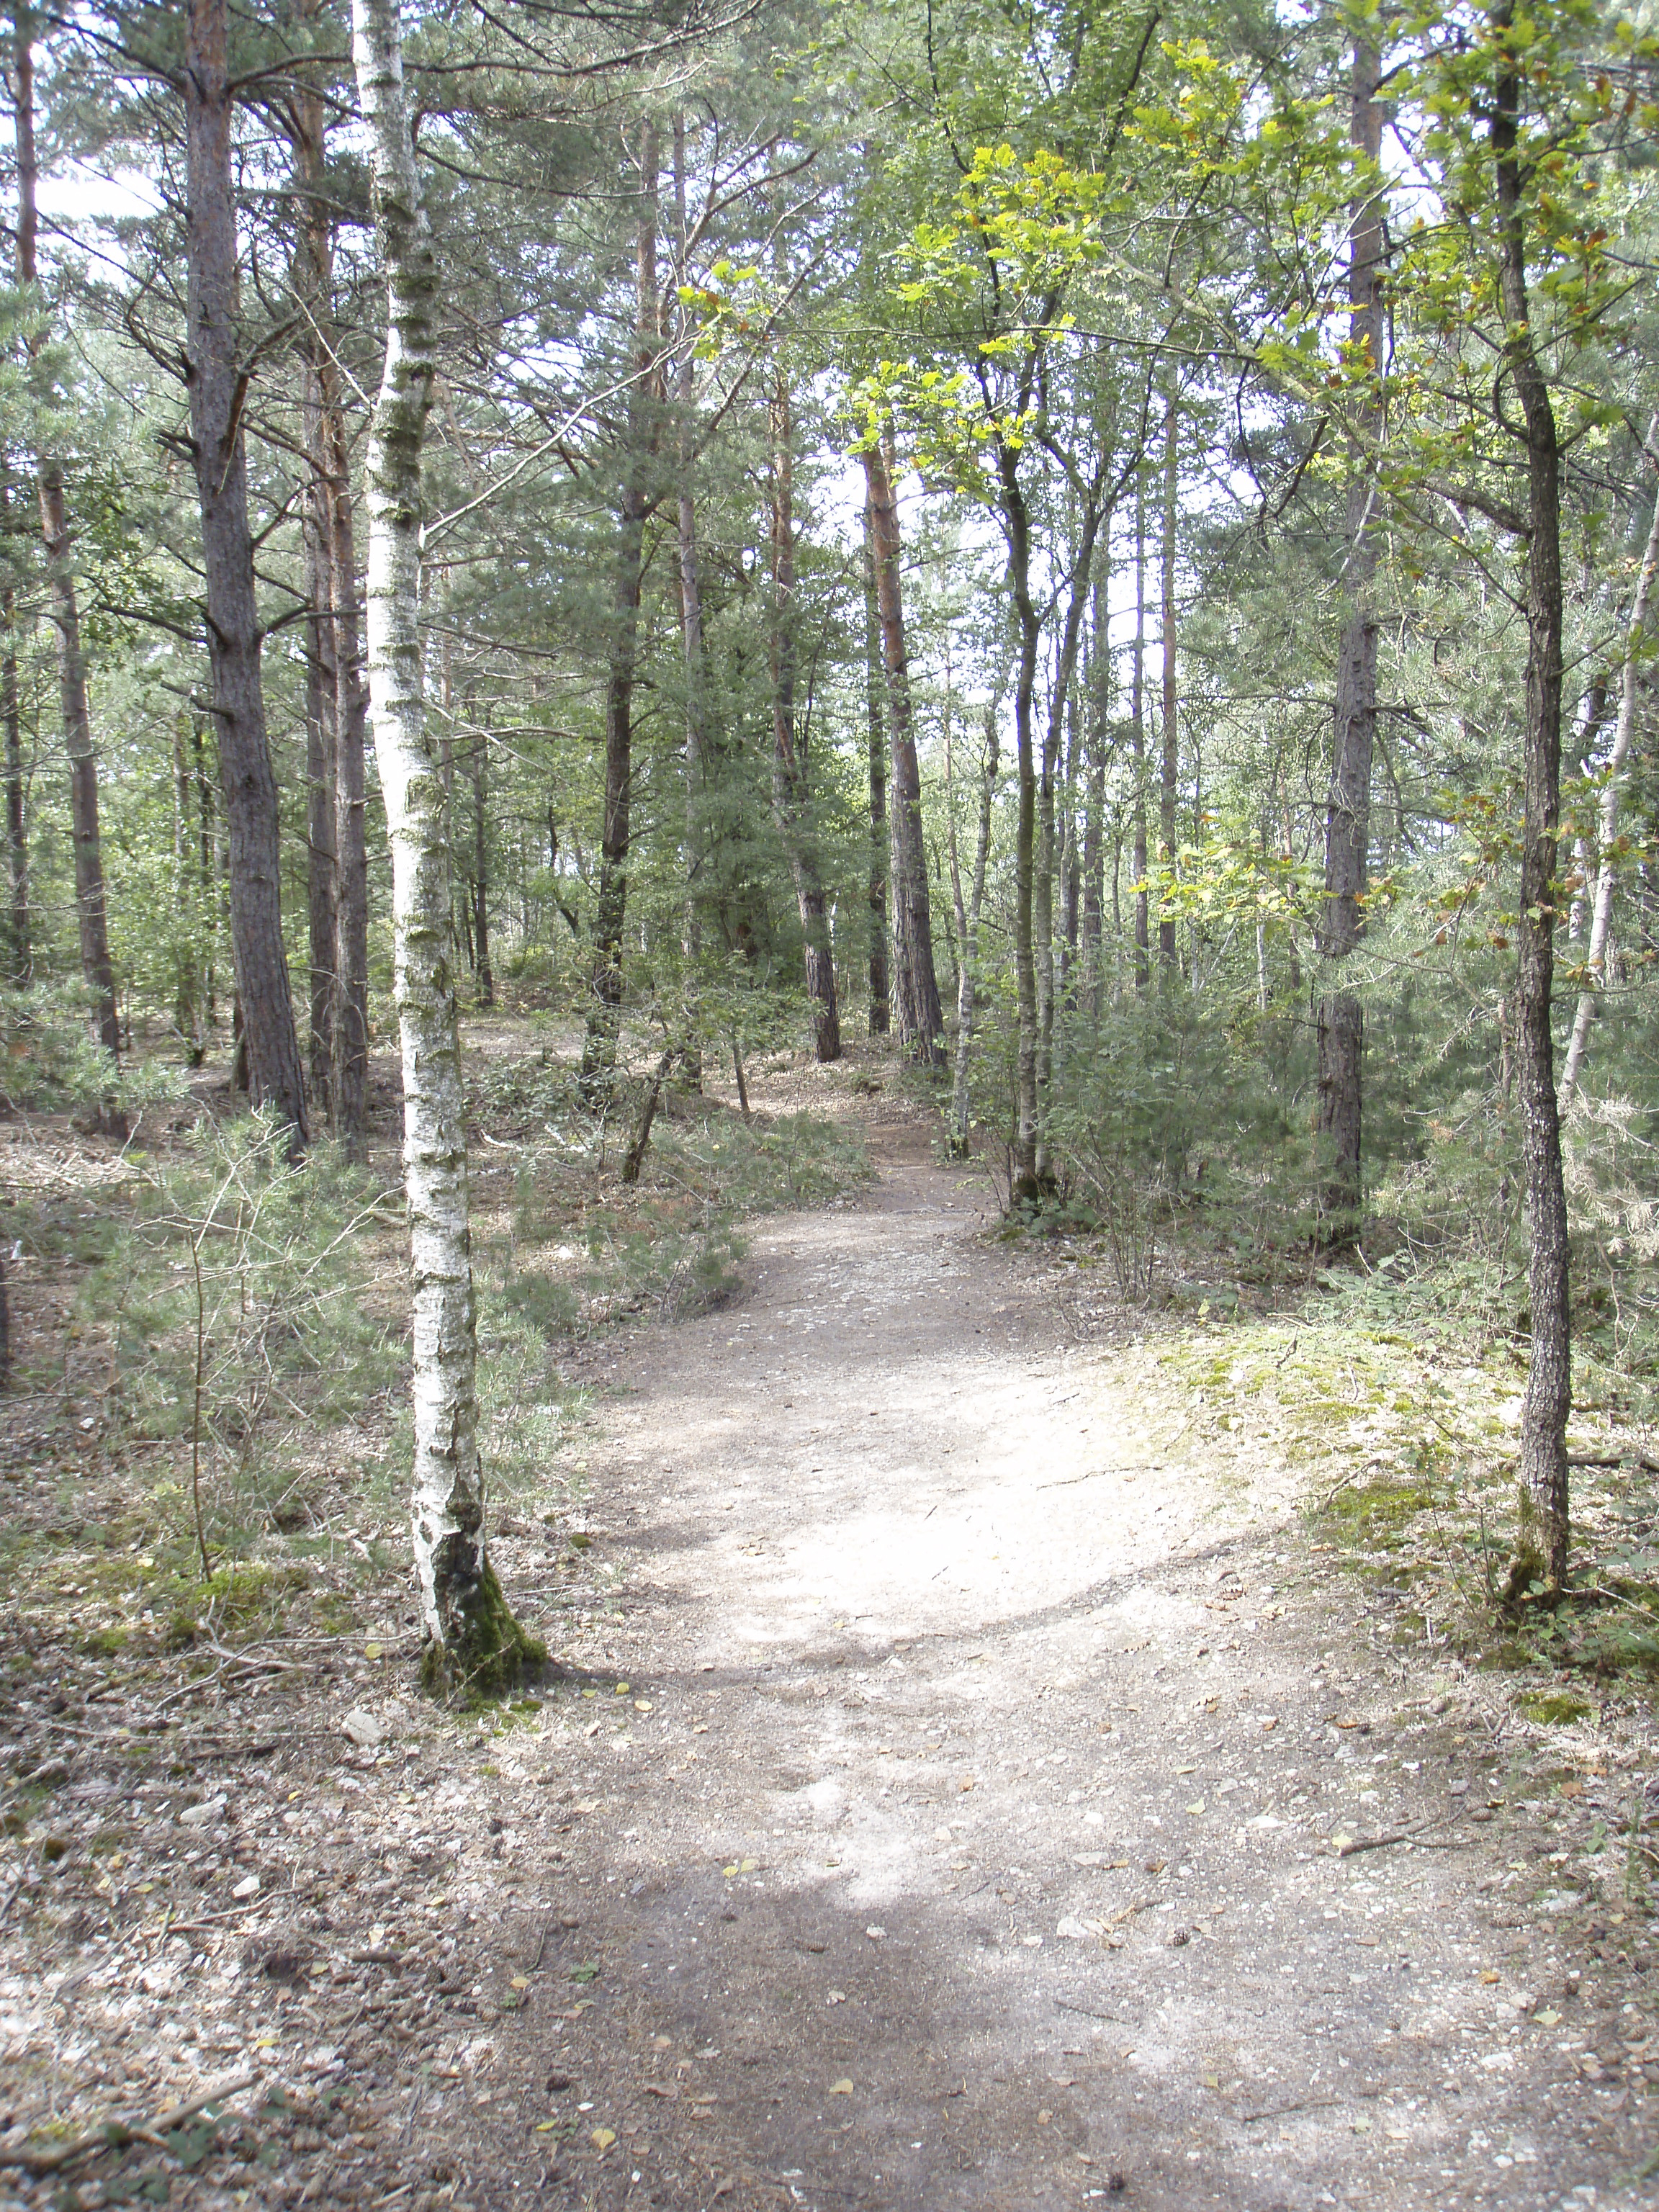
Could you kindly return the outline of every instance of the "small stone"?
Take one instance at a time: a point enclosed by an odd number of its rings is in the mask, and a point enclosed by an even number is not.
[[[361,1748],[376,1748],[386,1741],[386,1730],[376,1717],[362,1708],[355,1708],[346,1716],[343,1723],[343,1733]]]
[[[231,1892],[232,1898],[239,1900],[249,1899],[258,1894],[261,1887],[259,1875],[251,1873],[234,1884]]]
[[[227,1799],[222,1795],[182,1809],[177,1816],[179,1826],[194,1828],[205,1826],[221,1816],[225,1809]]]

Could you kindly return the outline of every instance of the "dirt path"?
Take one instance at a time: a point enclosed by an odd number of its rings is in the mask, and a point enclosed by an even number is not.
[[[981,1235],[991,1216],[984,1182],[931,1164],[922,1131],[876,1128],[880,1185],[858,1205],[769,1223],[754,1240],[747,1297],[703,1320],[611,1340],[595,1377],[616,1383],[592,1477],[595,1552],[616,1576],[605,1661],[497,1784],[548,1923],[522,2015],[501,2021],[441,2100],[486,2098],[470,2117],[488,2143],[454,2197],[507,2202],[537,2186],[583,2205],[1036,2208],[1116,2197],[1141,2208],[1602,2204],[1645,2200],[1646,1952],[1619,1910],[1623,1864],[1594,1778],[1567,1795],[1492,1728],[1498,1690],[1372,1643],[1359,1591],[1321,1564],[1283,1474],[1246,1480],[1224,1440],[1205,1446],[1132,1327],[1085,1339],[1050,1273]]]

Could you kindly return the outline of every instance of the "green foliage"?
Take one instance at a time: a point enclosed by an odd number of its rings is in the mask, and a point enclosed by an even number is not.
[[[402,1209],[330,1146],[319,1146],[301,1165],[285,1158],[283,1135],[265,1116],[227,1126],[202,1122],[181,1154],[142,1169],[131,1214],[110,1258],[81,1289],[82,1327],[106,1338],[113,1382],[108,1398],[128,1443],[166,1445],[179,1485],[200,1486],[210,1553],[249,1554],[271,1530],[290,1534],[307,1527],[325,1474],[319,1439],[349,1425],[395,1386],[404,1361],[400,1267],[383,1289],[388,1251],[402,1243]]]

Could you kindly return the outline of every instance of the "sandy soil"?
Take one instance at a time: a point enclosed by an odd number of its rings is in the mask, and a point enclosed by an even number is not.
[[[1619,1853],[1584,1853],[1614,1783],[1534,1771],[1528,1747],[1504,1743],[1502,1693],[1373,1643],[1360,1592],[1321,1567],[1285,1474],[1190,1437],[1191,1407],[1165,1386],[1132,1317],[1089,1319],[1048,1269],[988,1238],[991,1194],[978,1176],[933,1165],[925,1129],[875,1126],[881,1183],[859,1207],[777,1221],[755,1239],[750,1295],[715,1316],[610,1346],[609,1456],[592,1471],[602,1547],[632,1594],[609,1651],[618,1669],[553,1773],[562,1811],[543,1977],[599,1964],[586,2009],[538,1992],[497,2051],[512,2119],[489,2162],[495,2185],[552,2179],[551,2138],[572,2203],[957,2208],[1065,2206],[1115,2195],[1143,2207],[1610,2203],[1644,2154],[1645,1953],[1620,1956]]]
[[[145,2194],[180,2205],[704,2207],[1040,2208],[1115,2198],[1142,2208],[1603,2204],[1649,2202],[1650,1956],[1619,1833],[1642,1778],[1629,1745],[1561,1753],[1513,1723],[1504,1683],[1391,1638],[1389,1616],[1321,1549],[1302,1506],[1319,1480],[1208,1421],[1160,1364],[1158,1333],[1030,1250],[998,1241],[985,1180],[933,1164],[929,1123],[881,1099],[866,1106],[879,1180],[862,1198],[758,1227],[738,1299],[698,1320],[594,1338],[582,1369],[596,1393],[584,1536],[509,1520],[498,1550],[514,1599],[547,1629],[561,1668],[541,1702],[476,1722],[436,1713],[413,1695],[406,1603],[388,1586],[385,1632],[236,1656],[143,1715],[106,1716],[96,1662],[28,1630],[3,1703],[15,1771],[50,1776],[62,1855],[20,1860],[0,2019],[0,2146],[185,2101],[215,2078],[246,2079],[223,2130],[181,2169],[179,2136],[38,2180],[0,2172],[0,2203],[92,2206]]]

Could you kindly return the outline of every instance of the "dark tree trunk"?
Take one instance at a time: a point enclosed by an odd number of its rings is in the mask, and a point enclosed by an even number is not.
[[[888,457],[873,441],[862,453],[867,489],[866,512],[884,661],[890,749],[890,835],[894,974],[900,1039],[913,1056],[932,1066],[944,1064],[943,1024],[933,958],[930,903],[921,814],[920,777],[913,726],[900,573],[901,549],[897,509]]]
[[[1107,572],[1095,580],[1085,771],[1084,820],[1081,844],[1081,908],[1079,938],[1081,1001],[1091,1019],[1098,1021],[1103,1008],[1103,830],[1109,715],[1113,686],[1109,639],[1109,557]]]
[[[325,1117],[331,1110],[333,1020],[337,958],[335,822],[337,678],[333,619],[327,483],[321,450],[320,415],[314,368],[308,363],[303,373],[302,428],[313,477],[305,489],[301,525],[304,582],[307,599],[307,900],[309,937],[309,1066],[313,1097]]]
[[[1133,772],[1132,864],[1134,874],[1134,971],[1137,993],[1146,993],[1151,984],[1149,859],[1145,712],[1146,605],[1146,490],[1144,473],[1136,474],[1135,628],[1132,672],[1130,740]]]
[[[474,739],[470,776],[474,800],[474,863],[472,877],[474,969],[477,1004],[487,1008],[494,1006],[494,990],[489,945],[489,890],[488,818],[488,760],[486,736],[481,731]]]
[[[1497,36],[1496,100],[1489,130],[1496,163],[1500,299],[1507,334],[1504,356],[1524,421],[1528,487],[1527,619],[1528,627],[1516,1013],[1517,1059],[1530,1237],[1531,1352],[1521,1425],[1520,1479],[1540,1523],[1545,1578],[1552,1590],[1564,1587],[1569,1565],[1570,1505],[1565,1431],[1571,1405],[1569,1240],[1551,1027],[1561,742],[1563,612],[1559,538],[1559,457],[1553,405],[1530,328],[1518,124],[1522,81],[1509,0],[1501,0],[1489,18]]]
[[[0,724],[4,724],[6,830],[9,875],[8,971],[12,988],[23,990],[32,979],[32,959],[26,805],[26,781],[19,700],[15,593],[8,586],[0,596],[0,626],[3,626],[3,644],[0,650]]]
[[[238,245],[232,174],[234,96],[227,76],[226,0],[188,0],[185,78],[188,170],[186,377],[192,448],[203,529],[208,648],[228,837],[232,949],[245,1024],[252,1103],[270,1105],[292,1130],[290,1150],[302,1150],[307,1131],[304,1077],[282,929],[278,797],[267,742],[242,415],[251,370],[239,359]]]
[[[866,663],[870,838],[868,983],[869,999],[868,1024],[871,1036],[888,1034],[890,1026],[889,942],[887,923],[889,838],[887,817],[886,735],[884,715],[882,656],[872,550],[866,528],[865,556]]]
[[[1320,949],[1328,960],[1342,961],[1353,951],[1362,932],[1370,836],[1370,793],[1376,726],[1376,625],[1372,588],[1377,553],[1370,520],[1375,483],[1358,440],[1351,449],[1346,502],[1346,552],[1352,597],[1340,641],[1330,792],[1328,801]],[[1352,993],[1338,988],[1322,999],[1317,1018],[1319,1127],[1323,1158],[1322,1237],[1328,1244],[1347,1243],[1358,1234],[1362,1203],[1363,1009]],[[1349,282],[1351,342],[1365,346],[1375,370],[1381,370],[1382,337],[1383,207],[1380,194],[1370,193],[1351,210]],[[1379,61],[1374,47],[1355,44],[1352,63],[1351,137],[1355,149],[1374,161],[1380,156]],[[1365,408],[1365,426],[1374,432],[1381,421],[1376,407]]]
[[[1037,996],[1037,1178],[1045,1185],[1053,1177],[1042,1129],[1052,1099],[1055,977],[1054,937],[1054,884],[1056,817],[1055,791],[1068,707],[1090,595],[1090,574],[1102,511],[1097,499],[1091,498],[1083,514],[1058,653],[1042,752],[1037,796],[1036,867],[1034,879],[1033,914]]]
[[[636,270],[636,351],[627,410],[626,447],[605,698],[605,787],[599,879],[594,915],[592,992],[580,1073],[581,1092],[592,1106],[607,1097],[615,1069],[621,1017],[623,933],[630,839],[632,698],[635,677],[645,524],[651,507],[650,470],[659,432],[659,315],[657,276],[659,157],[656,125],[648,118],[641,125]]]
[[[1162,739],[1159,823],[1163,864],[1173,883],[1176,862],[1179,741],[1176,661],[1176,582],[1179,468],[1179,420],[1177,399],[1173,382],[1166,398],[1164,475],[1161,562]],[[1166,893],[1159,923],[1159,957],[1166,976],[1175,969],[1176,959],[1176,921]]]
[[[368,694],[363,666],[348,437],[337,373],[330,363],[323,378],[323,416],[329,457],[331,499],[330,575],[337,687],[334,809],[337,974],[332,1033],[331,1095],[336,1136],[352,1158],[365,1153],[368,1048],[368,902],[365,799]]]
[[[1018,473],[1018,453],[1004,443],[997,452],[1001,516],[1008,551],[1008,578],[1019,633],[1015,678],[1015,721],[1018,783],[1015,884],[1015,959],[1017,996],[1017,1027],[1014,1127],[1010,1152],[1010,1204],[1031,1204],[1043,1194],[1037,1166],[1039,1104],[1037,1078],[1038,1007],[1033,939],[1033,912],[1037,781],[1034,750],[1033,709],[1040,622],[1031,595],[1030,519]]]
[[[813,1019],[816,1057],[821,1063],[839,1060],[841,1047],[836,989],[825,895],[811,832],[810,791],[795,729],[793,608],[794,581],[794,537],[793,514],[793,428],[787,378],[781,371],[775,381],[770,414],[771,459],[771,666],[774,720],[773,796],[774,817],[789,861],[804,937],[806,987]]]
[[[71,826],[82,975],[91,1004],[93,1025],[103,1048],[118,1057],[120,1039],[107,929],[100,833],[96,757],[89,709],[62,466],[56,456],[42,452],[38,459],[38,495],[42,536],[47,561],[52,618],[57,632],[61,708],[70,771]],[[17,266],[19,285],[30,289],[36,282],[38,167],[33,131],[32,20],[28,11],[19,11],[14,57],[18,200]],[[39,354],[41,340],[34,336],[28,342],[31,357]]]

